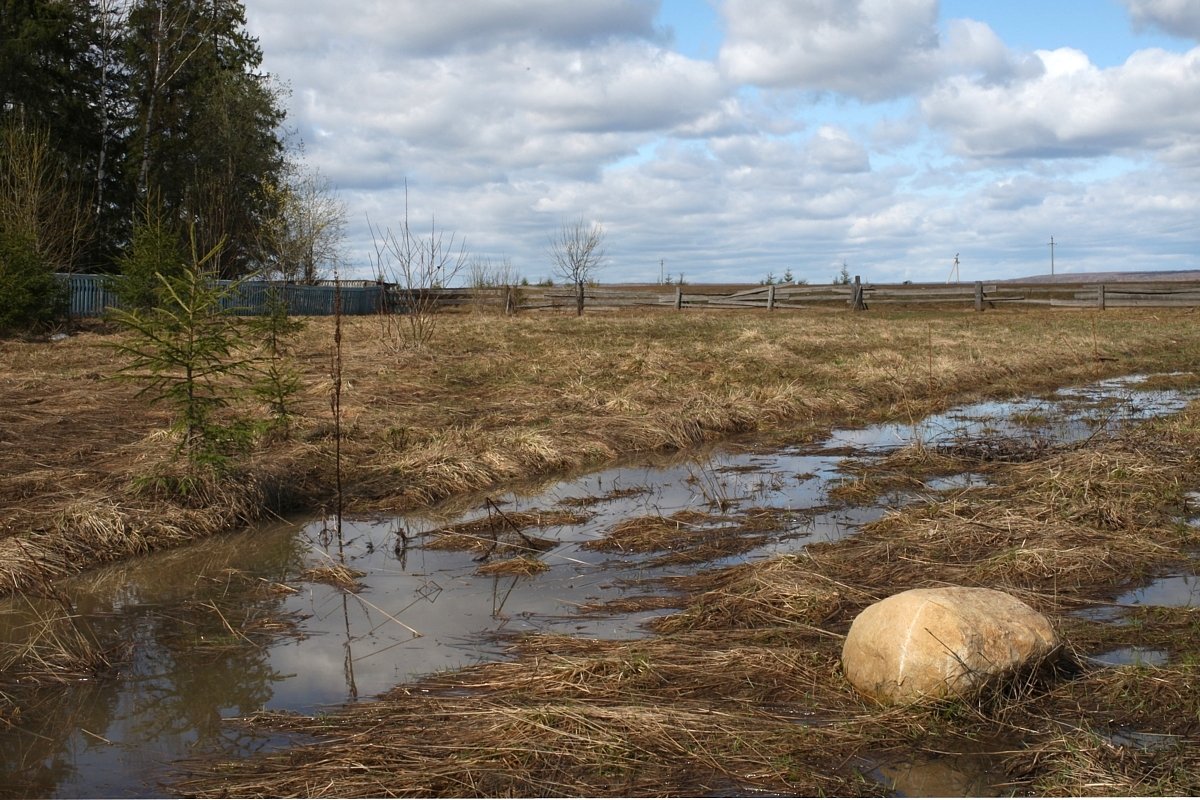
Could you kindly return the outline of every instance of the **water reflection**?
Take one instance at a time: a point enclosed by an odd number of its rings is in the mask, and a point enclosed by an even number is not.
[[[132,796],[161,794],[154,783],[163,766],[198,747],[250,751],[263,743],[221,724],[222,718],[263,708],[282,676],[272,665],[264,645],[231,634],[231,626],[255,619],[284,620],[281,597],[257,590],[266,581],[280,581],[303,561],[303,548],[287,529],[240,541],[240,547],[214,546],[208,543],[113,566],[63,584],[101,645],[114,651],[121,666],[120,675],[53,689],[29,689],[16,697],[22,711],[15,725],[0,732],[0,770],[4,796]],[[10,606],[4,617],[11,625],[21,614]]]
[[[1118,598],[1116,602],[1123,605],[1141,605],[1175,607],[1200,607],[1200,577],[1192,575],[1176,575],[1157,579],[1145,586],[1130,591]]]
[[[900,797],[993,797],[1002,795],[997,784],[1002,778],[1002,772],[997,769],[998,755],[971,753],[925,758],[906,758],[882,763],[866,774]]]
[[[1120,622],[1124,620],[1127,606],[1200,607],[1200,577],[1193,575],[1175,575],[1158,578],[1144,586],[1129,590],[1118,597],[1111,603],[1083,608],[1074,613],[1078,616],[1095,621]]]
[[[1089,660],[1105,666],[1160,666],[1166,664],[1169,660],[1169,653],[1164,650],[1134,646],[1115,649],[1093,657]]]
[[[1149,376],[1128,376],[1101,381],[1087,386],[1063,388],[1044,397],[1005,401],[989,401],[963,406],[907,424],[888,423],[860,429],[834,431],[826,445],[829,449],[850,448],[869,453],[877,453],[915,443],[938,445],[980,438],[1059,442],[1081,441],[1102,432],[1114,432],[1125,426],[1179,411],[1199,395],[1196,390],[1146,388]]]

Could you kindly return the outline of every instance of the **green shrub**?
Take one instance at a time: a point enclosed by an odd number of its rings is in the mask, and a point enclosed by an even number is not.
[[[54,274],[51,267],[38,255],[34,243],[26,237],[0,229],[0,334],[35,330],[47,327],[64,317],[68,309],[69,295],[66,287]]]
[[[151,205],[147,205],[144,216],[135,226],[130,246],[124,255],[117,260],[122,274],[110,284],[125,309],[145,310],[157,307],[164,299],[164,287],[159,278],[175,279],[183,274],[186,262],[180,233]]]
[[[295,414],[294,404],[302,386],[300,373],[285,357],[285,343],[291,336],[304,328],[304,321],[289,316],[286,297],[279,287],[272,286],[268,289],[264,313],[249,322],[249,331],[259,338],[264,355],[255,366],[257,377],[251,389],[252,393],[268,407],[272,419],[265,423],[269,431],[277,435],[287,436],[291,419]]]

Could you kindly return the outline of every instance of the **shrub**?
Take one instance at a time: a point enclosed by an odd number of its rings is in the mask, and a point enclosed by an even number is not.
[[[249,330],[259,338],[264,355],[256,366],[257,377],[251,389],[252,393],[268,406],[271,418],[266,427],[276,434],[288,435],[290,419],[295,415],[294,403],[303,385],[299,371],[285,359],[285,344],[287,339],[304,328],[304,322],[289,316],[285,293],[273,285],[267,291],[265,313],[255,318],[249,325]]]
[[[117,260],[122,276],[112,281],[111,286],[124,308],[146,310],[158,306],[163,299],[163,286],[158,277],[172,279],[181,275],[186,263],[179,232],[165,220],[155,206],[148,202],[143,217],[135,226],[129,250]]]
[[[69,302],[67,289],[55,276],[50,266],[37,252],[34,243],[28,238],[8,231],[0,230],[0,334],[34,330],[50,326],[66,314]]]

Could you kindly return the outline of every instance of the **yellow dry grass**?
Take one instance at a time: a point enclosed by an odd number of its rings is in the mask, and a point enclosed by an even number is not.
[[[479,567],[476,571],[479,575],[519,576],[526,577],[536,575],[551,569],[544,561],[528,556],[518,556],[512,558],[490,562]]]
[[[362,587],[359,579],[366,575],[363,571],[348,567],[342,564],[332,563],[315,566],[305,570],[298,576],[300,580],[315,583],[322,583],[354,593],[360,591]]]
[[[961,398],[999,394],[1179,363],[1200,351],[1193,321],[1186,313],[1130,311],[1091,316],[1056,312],[971,313],[621,313],[590,316],[524,315],[512,318],[453,313],[439,320],[438,336],[427,348],[396,352],[374,318],[344,319],[343,453],[347,506],[351,513],[408,509],[534,477],[599,465],[633,452],[685,448],[740,432],[787,429],[792,438],[823,426],[885,417],[914,418]],[[290,349],[304,382],[290,438],[266,440],[229,475],[198,488],[186,503],[145,483],[145,477],[169,470],[168,412],[135,398],[136,386],[109,380],[117,366],[110,344],[120,336],[97,328],[60,342],[0,341],[0,592],[29,587],[34,575],[53,577],[244,524],[280,508],[315,508],[330,501],[334,469],[329,371],[332,321],[314,318]]]
[[[693,541],[714,536],[723,537],[723,531],[719,526],[724,518],[687,510],[668,516],[654,515],[625,519],[614,526],[601,538],[587,542],[582,546],[586,549],[633,553],[644,553],[674,549]]]

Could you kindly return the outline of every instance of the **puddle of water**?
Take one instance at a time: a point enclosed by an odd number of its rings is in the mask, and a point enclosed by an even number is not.
[[[1077,616],[1098,621],[1112,622],[1120,620],[1124,613],[1124,608],[1130,606],[1155,606],[1181,608],[1186,607],[1200,607],[1200,576],[1190,575],[1178,575],[1159,578],[1142,587],[1130,590],[1121,595],[1111,604],[1085,608],[1075,612]]]
[[[1179,411],[1200,395],[1200,389],[1147,389],[1138,387],[1153,376],[1135,375],[1101,381],[1088,386],[1064,388],[1045,397],[1006,401],[989,401],[959,407],[911,424],[890,423],[856,430],[835,430],[826,445],[830,449],[850,447],[868,453],[879,453],[917,443],[935,446],[981,438],[1074,443],[1104,432],[1114,432],[1125,426]]]
[[[536,631],[611,639],[645,636],[644,622],[666,611],[580,616],[577,609],[645,591],[638,584],[698,568],[646,567],[646,558],[581,549],[618,522],[635,516],[668,515],[684,509],[709,510],[723,498],[794,510],[752,558],[798,549],[809,541],[839,538],[883,511],[809,511],[807,507],[824,500],[823,486],[837,461],[796,455],[782,456],[777,467],[757,455],[725,455],[704,466],[693,463],[613,469],[562,482],[536,495],[497,498],[506,511],[581,507],[573,501],[586,500],[587,523],[539,529],[536,535],[559,542],[540,557],[551,569],[533,578],[479,575],[474,553],[428,549],[424,534],[442,524],[416,515],[388,521],[344,521],[340,545],[321,522],[279,526],[213,539],[106,568],[61,584],[102,644],[131,648],[119,678],[27,696],[20,727],[0,731],[0,776],[17,796],[156,796],[169,762],[201,752],[245,753],[280,743],[232,731],[220,720],[268,708],[311,712],[323,706],[368,697],[431,673],[504,658],[507,638]],[[298,578],[307,568],[334,562],[362,571],[364,590],[356,595]],[[222,614],[237,628],[247,619],[298,619],[303,633],[250,642],[231,634]],[[18,613],[0,613],[0,637],[15,638]],[[299,589],[293,593],[263,589],[287,585]],[[748,467],[718,472],[715,466]]]
[[[977,487],[987,485],[987,477],[974,473],[967,472],[955,475],[933,478],[926,481],[926,487],[933,491],[945,491]]]
[[[505,511],[570,510],[587,514],[587,521],[536,530],[536,535],[556,543],[540,557],[550,569],[535,577],[481,576],[473,553],[430,549],[427,533],[447,523],[422,516],[344,523],[340,540],[319,521],[263,528],[120,564],[63,583],[82,617],[103,642],[128,648],[119,677],[27,695],[19,726],[0,731],[0,783],[14,796],[154,796],[162,793],[157,782],[172,761],[201,752],[246,753],[282,743],[233,729],[220,720],[264,709],[311,710],[372,695],[436,671],[504,658],[507,638],[534,631],[616,639],[643,636],[643,623],[665,611],[580,616],[577,610],[645,593],[646,581],[800,550],[811,542],[839,540],[906,500],[899,496],[868,507],[835,508],[827,497],[844,457],[876,457],[912,442],[958,441],[987,431],[1081,438],[1097,429],[1077,420],[1100,407],[1111,419],[1113,407],[1159,414],[1185,404],[1182,394],[1138,392],[1134,384],[1107,382],[1103,389],[1067,390],[1050,399],[969,405],[912,425],[880,425],[858,431],[835,430],[827,440],[763,453],[736,443],[710,457],[632,463],[496,497]],[[697,565],[654,565],[657,554],[614,554],[583,549],[621,521],[641,516],[669,516],[685,509],[718,515],[768,508],[772,522],[762,543],[750,551]],[[308,567],[340,562],[364,573],[357,596],[299,578]],[[974,474],[931,480],[931,489],[967,488],[983,480]],[[233,631],[278,618],[292,625],[242,637]],[[0,612],[0,639],[15,638],[16,612]],[[452,521],[487,517],[483,507]],[[905,776],[929,770],[909,765]]]
[[[1169,749],[1179,746],[1183,740],[1178,736],[1170,734],[1159,734],[1123,729],[1106,737],[1111,744],[1118,747],[1125,747],[1142,750],[1153,751]]]
[[[997,784],[1004,778],[994,773],[996,756],[985,754],[963,754],[924,758],[908,758],[882,763],[867,771],[867,777],[879,783],[899,797],[996,797],[1004,793]]]
[[[1105,666],[1159,666],[1167,663],[1169,659],[1169,654],[1163,650],[1133,646],[1119,648],[1090,658],[1092,661]]]
[[[1146,586],[1128,592],[1119,597],[1116,602],[1123,605],[1138,605],[1176,607],[1200,607],[1200,577],[1192,575],[1178,575],[1156,579]]]
[[[283,675],[272,666],[263,648],[228,641],[228,632],[214,613],[204,613],[191,603],[219,599],[230,570],[246,570],[267,580],[281,580],[301,562],[301,545],[286,531],[263,531],[263,535],[231,537],[115,565],[62,584],[102,645],[127,647],[120,676],[18,695],[23,710],[14,727],[0,731],[0,768],[6,793],[12,796],[152,796],[160,793],[154,782],[160,767],[200,746],[233,747],[245,753],[268,743],[225,728],[221,718],[262,708]],[[277,598],[247,594],[243,613],[277,617],[282,611]],[[8,625],[20,625],[22,615],[9,602],[0,617]]]

